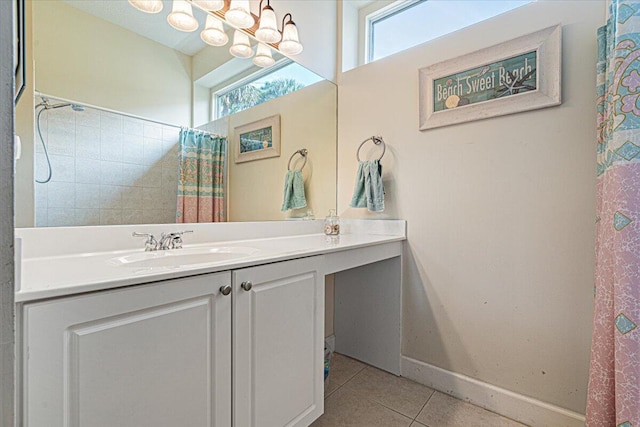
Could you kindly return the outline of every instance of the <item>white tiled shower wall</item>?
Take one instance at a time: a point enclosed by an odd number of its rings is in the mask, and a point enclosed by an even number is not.
[[[121,115],[87,108],[80,113],[66,107],[43,112],[40,121],[43,136],[47,144],[53,172],[51,181],[46,184],[36,183],[36,226],[63,226],[110,225],[144,223],[174,223],[176,213],[178,170],[179,129]],[[36,131],[36,179],[45,180],[47,175],[46,161],[40,140]]]

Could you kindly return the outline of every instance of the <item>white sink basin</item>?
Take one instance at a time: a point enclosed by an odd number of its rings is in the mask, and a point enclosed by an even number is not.
[[[208,247],[204,248],[191,248],[137,253],[113,258],[109,260],[110,264],[123,267],[138,268],[177,268],[199,264],[205,264],[231,260],[249,256],[259,251],[258,249],[247,247]]]

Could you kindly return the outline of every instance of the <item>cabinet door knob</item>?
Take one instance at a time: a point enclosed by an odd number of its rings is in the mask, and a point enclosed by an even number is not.
[[[250,281],[245,281],[247,282],[242,282],[241,285],[242,289],[246,291],[250,291],[252,288],[252,282]]]
[[[232,287],[229,285],[225,285],[221,287],[220,286],[220,291],[222,294],[222,295],[226,296],[230,294],[232,290]]]

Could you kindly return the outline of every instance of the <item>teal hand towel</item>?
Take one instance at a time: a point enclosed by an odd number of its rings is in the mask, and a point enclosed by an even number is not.
[[[382,166],[377,159],[372,161],[360,161],[359,164],[354,191],[350,206],[354,208],[366,208],[372,212],[382,212],[384,209],[384,191],[382,177]]]
[[[302,176],[301,170],[288,170],[285,179],[284,194],[284,198],[281,210],[282,212],[289,210],[302,208],[307,206],[304,188],[304,182]]]

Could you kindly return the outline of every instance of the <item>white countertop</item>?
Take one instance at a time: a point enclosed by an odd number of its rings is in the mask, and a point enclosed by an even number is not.
[[[211,246],[222,247],[253,248],[253,253],[229,260],[167,267],[136,267],[132,265],[117,265],[113,260],[121,256],[144,253],[144,249],[103,250],[76,252],[65,250],[63,254],[52,255],[24,248],[23,253],[29,254],[20,260],[19,287],[15,295],[16,302],[25,302],[48,298],[72,295],[85,292],[108,289],[175,278],[242,268],[261,264],[360,248],[405,240],[405,221],[354,221],[347,225],[348,233],[331,238],[320,233],[298,234],[302,231],[315,231],[321,226],[318,221],[312,221],[301,230],[299,225],[292,233],[283,232],[284,236],[276,237],[267,231],[255,233],[270,236],[252,239],[217,241],[201,241],[173,251],[181,251]],[[47,236],[55,238],[59,230],[38,232],[31,230],[16,234],[24,240],[21,245],[33,245],[36,237],[46,240]],[[131,226],[123,226],[120,231],[130,233]],[[395,222],[394,226],[389,229],[388,224],[379,225],[386,222]],[[91,232],[90,228],[83,228],[84,235]],[[220,231],[225,226],[218,225],[216,231]],[[259,224],[263,227],[265,223],[253,223],[254,228]],[[138,230],[146,231],[144,227],[134,227]],[[279,223],[279,227],[290,227]],[[104,226],[98,232],[104,232]],[[117,231],[113,227],[110,232]]]

